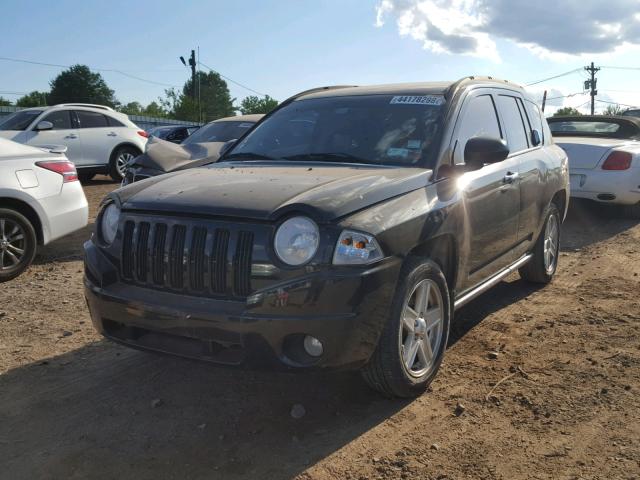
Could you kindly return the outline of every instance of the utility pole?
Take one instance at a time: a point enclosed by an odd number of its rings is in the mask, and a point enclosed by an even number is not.
[[[590,73],[591,79],[584,82],[585,89],[590,89],[591,103],[591,115],[594,115],[595,109],[595,97],[597,94],[596,85],[597,87],[597,81],[595,75],[600,69],[599,67],[595,67],[592,61],[590,65],[583,68]]]
[[[545,90],[543,95],[542,104],[542,112],[544,113],[545,108],[546,104],[547,96],[547,90]]]
[[[188,65],[190,66],[192,75],[192,93],[191,91],[192,98],[195,102],[197,98],[196,89],[196,65],[195,50],[191,50],[191,55],[188,60]],[[180,56],[179,58],[183,64],[183,65],[187,66],[187,62],[185,61],[184,57]]]

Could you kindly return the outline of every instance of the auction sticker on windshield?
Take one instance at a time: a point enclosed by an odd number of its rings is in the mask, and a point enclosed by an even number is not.
[[[395,96],[391,98],[390,104],[400,104],[423,105],[442,105],[444,102],[444,97],[440,95],[428,95],[424,96]]]

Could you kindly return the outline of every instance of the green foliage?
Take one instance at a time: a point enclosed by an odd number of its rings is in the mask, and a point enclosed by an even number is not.
[[[572,107],[564,107],[559,109],[555,112],[553,116],[555,117],[566,116],[574,116],[581,115],[581,113],[576,109]]]
[[[48,93],[44,92],[37,91],[33,91],[19,98],[16,102],[16,106],[28,108],[28,107],[47,106],[47,101]]]
[[[604,115],[621,115],[624,110],[624,108],[617,104],[611,104],[606,107],[602,113]]]
[[[0,106],[11,106],[12,104],[12,102],[11,101],[0,96]]]
[[[154,117],[167,117],[167,112],[157,103],[152,101],[145,107],[143,111],[143,115]]]
[[[143,107],[139,102],[135,101],[127,103],[119,108],[119,111],[128,115],[143,115]]]
[[[208,122],[220,118],[234,115],[235,111],[233,104],[226,82],[216,73],[197,72],[196,81],[196,98],[192,99],[193,89],[191,78],[185,83],[181,92],[174,89],[165,90],[165,97],[159,99],[160,105],[169,117],[184,120],[198,122],[201,117],[203,122]],[[197,91],[198,85],[198,78],[200,91],[199,95],[201,104],[199,112]]]
[[[118,102],[114,95],[114,91],[109,88],[100,74],[92,72],[86,65],[74,65],[67,70],[63,71],[50,82],[51,90],[48,100],[49,105],[78,102],[99,104],[114,107],[118,107]]]
[[[272,110],[278,105],[278,101],[274,99],[267,95],[263,98],[256,96],[249,96],[243,99],[240,105],[240,110],[242,114],[267,114]]]

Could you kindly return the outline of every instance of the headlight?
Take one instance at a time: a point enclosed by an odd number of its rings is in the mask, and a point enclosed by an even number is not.
[[[333,263],[337,265],[348,265],[367,264],[383,258],[382,250],[373,236],[353,231],[345,230],[341,234],[336,247],[333,259]]]
[[[276,233],[274,244],[276,254],[282,261],[290,265],[296,266],[301,265],[311,260],[317,251],[319,244],[319,229],[315,222],[306,217],[293,217],[281,224]]]
[[[118,226],[120,211],[115,203],[109,203],[102,212],[100,226],[100,236],[103,241],[108,244],[111,244],[115,238]]]

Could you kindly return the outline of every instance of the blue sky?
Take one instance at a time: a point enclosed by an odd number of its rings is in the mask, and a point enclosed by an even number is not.
[[[563,0],[563,9],[546,9],[546,14],[537,16],[526,3],[503,0],[376,0],[270,1],[244,0],[240,2],[204,1],[64,1],[3,0],[0,21],[0,56],[65,65],[82,63],[94,68],[117,69],[142,78],[169,85],[182,86],[190,72],[177,59],[199,45],[201,61],[242,84],[281,100],[306,88],[330,84],[362,84],[453,79],[472,74],[492,75],[524,84],[584,66],[592,60],[601,65],[640,67],[638,48],[632,44],[640,31],[619,27],[621,19],[636,26],[638,0],[608,0],[606,12],[584,6],[591,3]],[[25,92],[48,89],[48,83],[62,68],[0,61],[0,92]],[[640,70],[603,69],[598,76],[601,99],[640,105]],[[100,72],[122,102],[137,100],[145,104],[162,95],[165,87],[128,78],[113,72]],[[547,88],[552,96],[580,93],[586,73],[579,72],[532,87],[534,95]],[[588,96],[578,95],[550,102],[576,106],[588,101]],[[253,93],[229,82],[232,96],[240,99]],[[598,38],[585,35],[592,30],[589,21],[604,25]],[[16,95],[0,93],[3,97],[16,100]],[[550,18],[551,12],[566,18]]]

